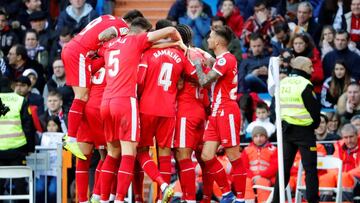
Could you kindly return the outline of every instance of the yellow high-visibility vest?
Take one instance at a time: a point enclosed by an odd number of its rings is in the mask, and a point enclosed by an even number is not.
[[[24,99],[25,98],[15,93],[0,93],[0,97],[3,103],[11,109],[5,116],[0,116],[0,150],[6,150],[15,149],[20,147],[26,145],[27,141],[22,128],[21,121],[21,116],[20,112]]]
[[[299,76],[293,77],[287,77],[280,81],[280,99],[281,115],[281,119],[291,124],[301,126],[308,126],[312,124],[313,120],[310,114],[307,110],[304,105],[303,100],[301,95],[308,84],[312,85],[312,83],[308,80],[303,77]]]

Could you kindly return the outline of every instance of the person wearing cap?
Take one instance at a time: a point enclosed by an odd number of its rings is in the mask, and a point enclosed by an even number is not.
[[[245,202],[251,201],[255,202],[255,195],[253,189],[252,190],[253,185],[260,185],[269,187],[274,185],[275,181],[276,174],[278,167],[277,152],[277,148],[272,145],[268,140],[268,136],[267,131],[263,126],[258,125],[253,128],[252,133],[252,141],[243,151],[241,156],[244,165],[247,170],[247,176],[245,198]],[[265,202],[271,192],[267,191],[258,189],[257,192],[257,198],[258,202]]]
[[[34,69],[27,69],[23,72],[22,76],[28,77],[29,78],[31,82],[31,87],[30,85],[31,90],[31,94],[32,93],[40,95],[40,91],[35,87],[34,86],[36,83],[38,76],[38,75]]]
[[[302,158],[302,162],[306,173],[306,198],[308,202],[318,202],[319,200],[318,191],[319,183],[317,173],[317,158],[316,137],[313,131],[319,126],[320,120],[320,104],[313,90],[313,86],[310,80],[313,68],[310,58],[299,56],[291,60],[290,65],[292,67],[292,71],[290,75],[280,81],[280,101],[282,125],[283,139],[285,186],[287,185],[290,177],[290,171],[297,152],[299,150]],[[279,202],[279,183],[277,178],[274,191],[274,197],[273,202]]]
[[[30,27],[31,29],[35,30],[38,36],[37,38],[40,45],[42,45],[49,53],[52,44],[56,37],[57,37],[55,32],[51,27],[48,20],[47,21],[48,15],[43,11],[38,11],[31,13],[29,17]]]

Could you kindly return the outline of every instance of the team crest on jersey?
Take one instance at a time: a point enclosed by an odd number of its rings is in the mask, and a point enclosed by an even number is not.
[[[225,65],[226,63],[226,59],[224,58],[220,58],[218,61],[218,65],[221,66]]]
[[[123,27],[119,29],[120,33],[121,36],[126,35],[129,31],[129,29],[125,27]]]

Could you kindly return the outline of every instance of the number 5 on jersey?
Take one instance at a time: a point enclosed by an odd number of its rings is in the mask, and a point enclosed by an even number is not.
[[[158,84],[159,86],[163,86],[164,91],[168,91],[168,90],[172,83],[171,78],[172,71],[173,67],[173,64],[169,63],[163,63],[161,67],[161,70],[158,79]]]
[[[110,51],[108,61],[108,73],[110,77],[114,77],[118,74],[119,70],[119,59],[116,57],[120,54],[120,50],[112,50],[114,51]]]

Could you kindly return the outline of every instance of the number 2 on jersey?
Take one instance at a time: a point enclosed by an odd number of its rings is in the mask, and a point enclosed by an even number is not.
[[[161,67],[161,70],[158,79],[158,84],[159,86],[163,86],[164,91],[168,91],[168,90],[172,83],[171,78],[172,71],[173,67],[173,64],[169,63],[163,63]]]

